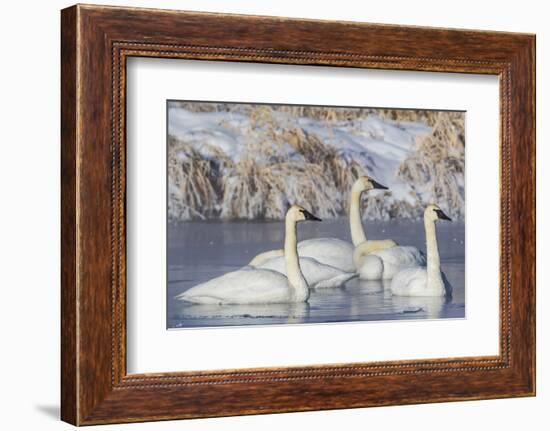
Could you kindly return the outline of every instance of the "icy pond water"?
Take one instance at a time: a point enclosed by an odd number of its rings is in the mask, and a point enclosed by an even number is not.
[[[167,328],[211,327],[251,325],[313,323],[418,319],[461,318],[465,317],[464,222],[441,222],[437,224],[438,240],[443,270],[453,287],[453,299],[394,297],[380,280],[367,282],[356,279],[350,281],[340,288],[312,291],[309,301],[303,304],[247,305],[193,305],[174,299],[176,295],[200,283],[246,265],[259,252],[282,247],[283,222],[209,222],[187,222],[168,226],[168,263]],[[402,245],[413,245],[425,252],[425,239],[422,221],[368,221],[365,226],[369,239],[392,238]],[[298,228],[298,238],[333,237],[350,240],[348,220],[343,218],[315,223],[301,223]]]

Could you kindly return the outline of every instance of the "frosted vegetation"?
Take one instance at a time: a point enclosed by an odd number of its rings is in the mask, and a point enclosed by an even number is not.
[[[283,219],[289,204],[300,203],[321,218],[334,218],[347,214],[350,187],[358,176],[368,174],[391,189],[387,192],[364,196],[364,217],[369,219],[420,218],[427,203],[436,202],[453,218],[464,219],[464,162],[465,146],[464,113],[436,111],[239,104],[183,102],[173,101],[168,104],[168,212],[170,221],[183,221],[197,219]]]

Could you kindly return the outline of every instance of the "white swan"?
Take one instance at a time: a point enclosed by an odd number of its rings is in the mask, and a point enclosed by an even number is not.
[[[356,272],[346,272],[332,266],[321,263],[315,259],[310,257],[299,257],[301,271],[304,276],[309,287],[316,289],[337,287],[341,286],[349,280],[358,276]],[[273,257],[264,261],[255,267],[274,270],[286,274],[286,267],[284,257]]]
[[[452,287],[440,269],[440,260],[437,241],[435,225],[436,220],[452,220],[436,205],[428,205],[424,213],[424,223],[426,236],[427,254],[427,266],[404,269],[395,275],[391,284],[391,291],[393,295],[400,296],[450,296],[452,292]]]
[[[299,205],[293,205],[287,212],[285,220],[285,233],[284,254],[287,276],[279,272],[268,269],[246,267],[223,275],[193,287],[175,297],[178,299],[195,304],[260,304],[306,302],[309,297],[309,287],[301,271],[297,251],[296,226],[299,221],[308,220],[321,221]]]
[[[300,257],[310,257],[322,264],[329,265],[347,273],[355,272],[357,268],[354,263],[354,247],[362,243],[368,244],[370,251],[379,250],[397,245],[393,240],[367,240],[361,221],[361,212],[360,210],[362,193],[374,189],[379,189],[386,190],[387,188],[367,176],[362,176],[356,180],[352,187],[350,201],[350,227],[352,239],[352,243],[336,238],[316,238],[301,241],[298,245],[298,252]],[[253,266],[257,266],[261,265],[271,258],[283,255],[283,250],[274,250],[261,253],[251,260],[249,265]],[[380,264],[376,260],[375,264]]]
[[[391,279],[400,271],[406,268],[425,265],[426,262],[425,257],[419,249],[411,246],[399,246],[392,240],[385,240],[381,241],[365,241],[356,245],[353,254],[353,262],[359,274],[359,278],[363,280]]]

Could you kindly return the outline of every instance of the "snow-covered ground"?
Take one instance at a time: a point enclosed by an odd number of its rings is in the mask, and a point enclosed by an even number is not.
[[[337,217],[346,214],[349,185],[358,174],[367,174],[388,187],[390,192],[374,194],[365,201],[364,217],[374,219],[419,218],[426,203],[435,202],[455,217],[464,218],[464,143],[457,139],[427,152],[422,140],[441,132],[422,121],[393,121],[375,113],[348,119],[320,119],[258,105],[257,109],[248,105],[231,105],[231,109],[208,112],[193,112],[176,103],[170,103],[168,110],[169,158],[169,217],[181,221],[196,218],[281,218],[286,205],[300,199],[299,203],[316,211],[323,217]],[[447,120],[444,133],[464,136],[464,130]],[[453,169],[448,168],[449,156],[453,158]],[[307,145],[316,145],[315,149],[309,151]]]

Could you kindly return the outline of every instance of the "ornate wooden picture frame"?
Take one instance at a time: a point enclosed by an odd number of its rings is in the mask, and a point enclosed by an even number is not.
[[[78,5],[62,11],[61,45],[62,167],[62,385],[61,419],[79,425],[331,409],[524,396],[535,395],[535,39],[534,35],[340,22]],[[500,77],[500,152],[501,156],[500,241],[500,355],[494,356],[274,368],[144,374],[126,373],[126,234],[125,230],[126,156],[126,59],[137,56],[164,58],[303,65],[326,65],[358,68],[491,74]]]

